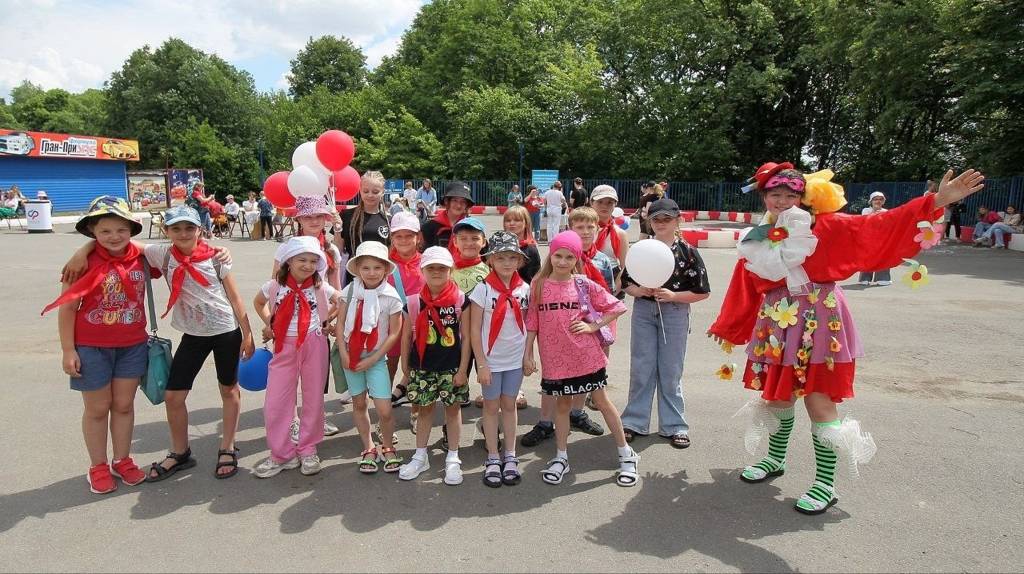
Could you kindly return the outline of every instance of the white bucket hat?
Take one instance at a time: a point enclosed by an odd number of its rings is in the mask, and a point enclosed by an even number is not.
[[[354,276],[356,275],[357,264],[360,257],[373,257],[383,261],[388,265],[387,273],[391,274],[394,268],[394,263],[389,260],[389,252],[387,247],[382,243],[374,241],[363,241],[357,248],[354,256],[350,258],[346,265],[347,271]]]
[[[454,267],[454,261],[452,255],[449,250],[438,246],[434,246],[426,249],[421,256],[420,269],[432,264],[438,264],[446,266],[450,268]]]
[[[275,254],[275,258],[278,262],[283,264],[293,257],[300,254],[307,253],[311,253],[316,254],[319,258],[317,265],[317,271],[322,274],[327,268],[327,260],[317,238],[306,236],[294,236],[280,246]]]

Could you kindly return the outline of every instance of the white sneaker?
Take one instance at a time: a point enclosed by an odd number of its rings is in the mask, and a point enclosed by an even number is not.
[[[275,462],[269,457],[259,463],[254,469],[254,475],[259,478],[269,478],[275,476],[284,470],[291,470],[299,467],[300,463],[298,458],[293,458],[282,463]]]
[[[293,444],[298,444],[299,440],[299,434],[300,424],[298,418],[294,418],[291,424],[290,429],[290,439]]]
[[[871,282],[869,281],[858,281],[858,284],[861,285],[865,286],[869,286]]]
[[[878,286],[887,286],[891,285],[891,281],[878,281]]]
[[[444,483],[448,485],[460,485],[463,481],[463,475],[461,467],[462,461],[456,457],[454,458],[447,458],[445,462],[445,472]]]
[[[425,457],[421,459],[413,455],[409,463],[401,465],[399,469],[399,479],[408,481],[416,479],[421,474],[430,468],[429,462]]]
[[[326,414],[325,412],[324,433],[325,436],[333,436],[339,433],[340,429],[335,425],[326,419]]]
[[[322,470],[321,461],[317,454],[312,454],[301,458],[301,466],[300,473],[307,476],[317,474]]]

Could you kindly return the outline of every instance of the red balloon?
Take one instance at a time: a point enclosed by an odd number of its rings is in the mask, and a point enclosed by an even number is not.
[[[335,189],[335,196],[337,201],[342,202],[347,201],[353,198],[359,193],[360,185],[360,175],[355,169],[350,166],[345,167],[332,173]]]
[[[273,174],[266,179],[264,183],[263,190],[266,197],[275,207],[284,208],[295,206],[295,199],[289,191],[287,183],[289,171],[281,171]]]
[[[353,139],[345,132],[338,130],[330,130],[323,133],[316,141],[316,155],[322,165],[332,171],[338,171],[349,165],[355,154],[355,145]]]

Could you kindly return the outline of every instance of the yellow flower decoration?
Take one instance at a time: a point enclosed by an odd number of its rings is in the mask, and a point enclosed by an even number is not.
[[[814,332],[818,327],[818,323],[816,319],[810,319],[805,322],[805,327],[808,332]]]
[[[828,321],[828,327],[830,331],[837,332],[842,328],[842,322],[837,318],[835,318]]]
[[[842,346],[836,337],[832,337],[830,344],[830,351],[834,353],[840,352],[842,350]]]
[[[771,319],[777,323],[779,327],[784,329],[797,323],[797,317],[799,305],[796,301],[790,303],[785,297],[776,304],[771,314]]]
[[[830,181],[835,174],[830,170],[827,169],[805,175],[805,188],[802,203],[810,207],[813,214],[826,213],[831,213],[841,210],[847,203],[843,187]]]
[[[722,341],[721,346],[722,349],[725,353],[730,354],[733,352],[735,346],[734,344],[727,341]]]
[[[754,355],[757,357],[763,356],[765,353],[765,345],[761,344],[757,345],[755,345],[753,351]]]
[[[812,305],[816,304],[819,300],[820,288],[815,288],[812,292],[807,295],[808,302]]]
[[[798,359],[802,362],[808,361],[809,353],[807,347],[803,347],[798,350],[796,355]]]
[[[835,296],[834,292],[830,292],[826,297],[823,304],[826,308],[833,309],[837,306],[837,300]]]
[[[806,393],[805,389],[798,389],[794,391],[794,396],[797,398],[803,398],[806,394]]]
[[[716,371],[716,375],[722,380],[731,380],[736,369],[736,363],[725,363],[727,364],[722,364],[720,368]]]
[[[901,280],[912,289],[916,289],[929,284],[930,280],[927,267],[914,260],[908,259],[903,259],[910,267],[909,272],[904,275]]]
[[[756,334],[757,338],[763,340],[767,335],[767,331],[763,328],[761,328],[756,331]]]
[[[794,371],[794,375],[798,377],[802,382],[806,376],[806,372],[804,368],[800,367],[795,367],[793,373]]]
[[[762,388],[762,384],[759,379],[754,379],[748,384],[750,384],[750,388],[755,390],[759,390]]]
[[[772,357],[779,359],[781,358],[783,349],[782,346],[772,346],[769,351]]]

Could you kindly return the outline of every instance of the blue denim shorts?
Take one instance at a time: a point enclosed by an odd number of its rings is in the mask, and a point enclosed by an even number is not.
[[[141,377],[146,374],[148,366],[148,344],[144,342],[133,346],[108,348],[76,345],[76,349],[81,363],[80,369],[81,377],[70,377],[70,389],[78,391],[92,391],[99,390],[109,385],[112,379],[117,378],[128,379]]]
[[[371,399],[390,399],[392,391],[391,382],[388,370],[386,358],[383,357],[366,370],[358,373],[344,368],[349,394],[354,397],[367,391]],[[370,353],[363,353],[362,358],[368,357]]]
[[[502,395],[515,398],[518,394],[523,380],[523,370],[520,368],[507,371],[499,372],[491,372],[492,378],[490,385],[481,385],[482,395],[485,400],[492,401],[500,399]]]

